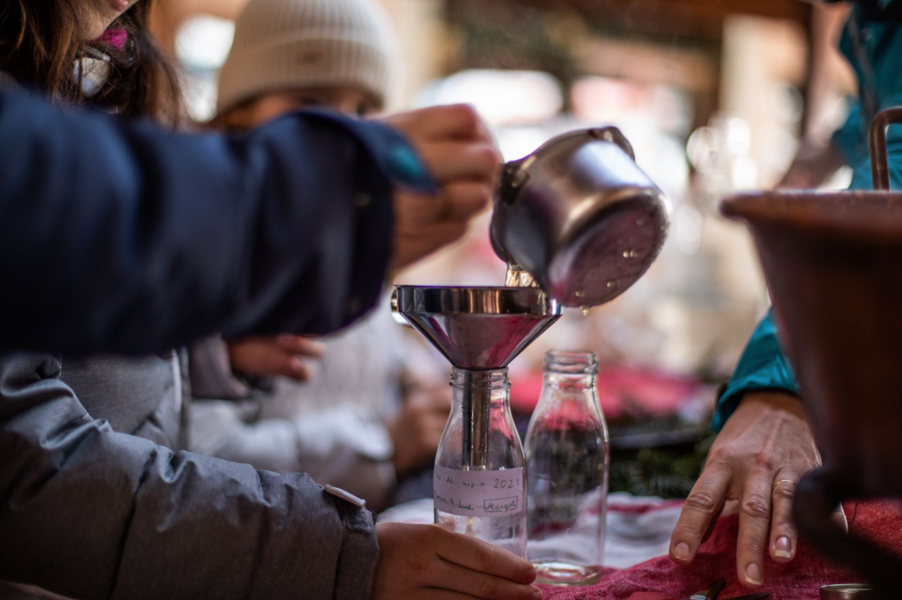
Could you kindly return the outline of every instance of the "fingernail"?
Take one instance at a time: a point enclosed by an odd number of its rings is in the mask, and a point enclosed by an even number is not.
[[[673,553],[675,558],[682,561],[686,561],[690,560],[691,556],[691,551],[689,547],[685,542],[680,542],[674,549]]]
[[[527,577],[530,581],[534,581],[537,575],[537,572],[535,568],[536,567],[530,566],[526,573]]]
[[[533,592],[532,597],[536,600],[541,600],[544,598],[544,594],[541,590],[535,589]]]
[[[752,563],[748,565],[745,574],[746,581],[750,584],[755,586],[759,586],[763,585],[763,579],[761,571],[757,564]]]
[[[787,537],[783,536],[778,539],[775,544],[775,551],[774,553],[775,557],[788,559],[792,558],[791,545],[790,541]]]

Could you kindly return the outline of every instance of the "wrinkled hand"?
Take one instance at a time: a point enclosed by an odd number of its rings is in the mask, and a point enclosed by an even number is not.
[[[322,345],[308,338],[294,335],[283,335],[274,337],[255,337],[242,340],[228,342],[229,357],[233,370],[252,376],[267,376],[282,375],[300,381],[310,380],[310,372],[301,357],[317,358],[323,355]]]
[[[437,526],[384,523],[376,526],[380,551],[373,586],[372,599],[377,600],[417,600],[421,599],[452,600],[464,600],[474,598],[493,600],[539,600],[543,593],[529,585],[535,580],[536,572],[529,562],[497,547],[472,537],[449,532]]]
[[[462,237],[467,230],[470,221],[488,206],[493,195],[501,158],[489,130],[472,107],[462,105],[429,108],[401,114],[383,119],[386,124],[402,132],[416,149],[439,187],[439,193],[435,198],[402,192],[395,193],[395,238],[391,271],[401,269]]]
[[[387,429],[393,442],[395,451],[393,459],[396,472],[401,475],[433,462],[451,407],[451,391],[449,386],[445,385],[440,387],[424,388],[416,388],[408,394],[398,415],[388,424]]]
[[[797,483],[810,470],[820,465],[820,458],[800,400],[787,395],[776,393],[751,393],[746,395],[713,444],[702,473],[686,502],[671,539],[670,556],[677,563],[688,564],[695,558],[699,545],[710,532],[727,501],[738,500],[740,517],[737,556],[738,579],[747,587],[753,588],[763,585],[764,552],[768,552],[774,561],[785,563],[794,559],[797,546],[797,531],[792,516],[792,505]],[[841,506],[836,515],[836,521],[847,527]]]

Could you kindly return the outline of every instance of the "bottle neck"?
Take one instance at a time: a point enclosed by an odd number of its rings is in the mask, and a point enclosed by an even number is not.
[[[507,368],[481,371],[469,370],[452,367],[451,379],[455,418],[460,419],[462,432],[462,463],[466,468],[475,467],[484,468],[488,461],[489,437],[493,422],[509,420],[509,392],[510,386]],[[504,418],[498,418],[508,412]]]
[[[554,373],[563,375],[586,376],[593,376],[597,375],[598,369],[598,361],[595,353],[587,351],[579,351],[551,350],[546,353],[545,358],[544,369],[546,373]]]
[[[493,392],[505,392],[509,391],[510,387],[508,372],[508,368],[504,368],[487,370],[470,370],[456,367],[452,367],[450,380],[450,384],[454,390],[467,390]]]
[[[454,367],[451,374],[450,383],[452,389],[455,410],[465,409],[469,406],[475,404],[494,407],[509,405],[509,398],[510,384],[507,368],[488,370],[468,370]]]
[[[546,386],[562,389],[566,389],[574,391],[587,390],[594,390],[596,383],[596,375],[576,375],[555,373],[546,371],[544,375],[544,381]]]
[[[592,352],[580,351],[550,351],[546,354],[544,369],[544,384],[546,389],[561,391],[572,394],[586,393],[594,396],[598,366],[596,355]]]

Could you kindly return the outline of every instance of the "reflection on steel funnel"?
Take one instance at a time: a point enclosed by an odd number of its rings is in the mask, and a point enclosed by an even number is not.
[[[526,347],[553,324],[561,315],[561,306],[541,290],[533,288],[438,287],[397,286],[397,310],[408,322],[435,345],[455,367],[473,370],[504,368]]]

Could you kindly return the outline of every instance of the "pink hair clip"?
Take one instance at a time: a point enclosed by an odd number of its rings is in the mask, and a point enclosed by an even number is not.
[[[124,29],[109,29],[100,37],[94,42],[97,44],[102,44],[117,50],[124,50],[128,39],[128,32]]]

